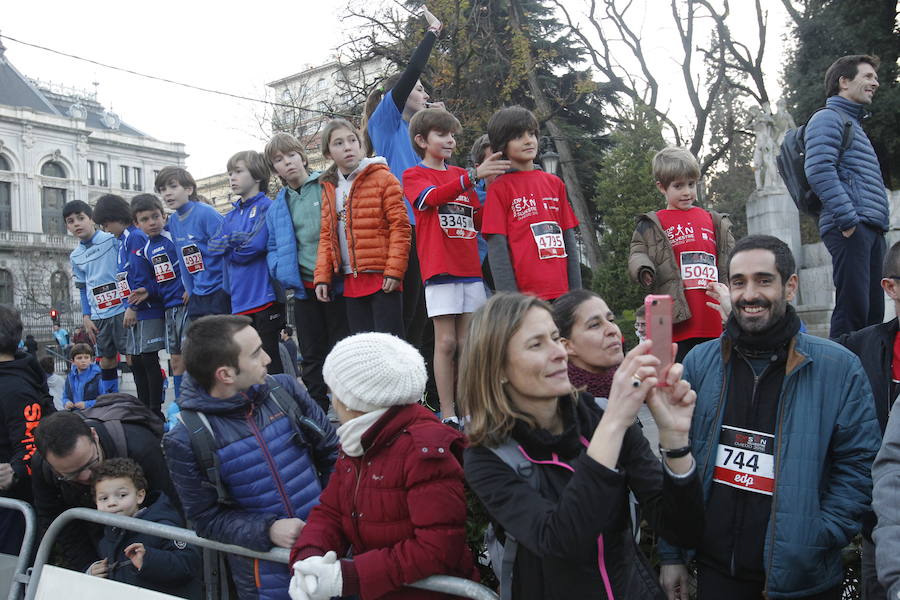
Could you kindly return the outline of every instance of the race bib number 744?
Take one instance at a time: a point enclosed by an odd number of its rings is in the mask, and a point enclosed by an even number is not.
[[[775,483],[774,462],[774,435],[723,425],[721,430],[713,480],[718,483],[761,494],[772,495]]]

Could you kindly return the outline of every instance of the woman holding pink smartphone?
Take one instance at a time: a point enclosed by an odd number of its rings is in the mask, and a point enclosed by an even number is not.
[[[677,364],[668,370],[665,387],[657,387],[658,359],[650,354],[651,342],[643,342],[622,358],[613,378],[605,410],[589,395],[575,391],[569,379],[567,342],[590,332],[609,355],[621,356],[621,345],[611,341],[621,337],[604,302],[590,292],[583,302],[575,302],[569,340],[563,340],[548,303],[522,294],[497,294],[474,314],[468,340],[462,356],[459,386],[470,444],[465,455],[466,479],[489,513],[498,542],[490,557],[500,579],[501,599],[664,599],[655,576],[635,545],[628,517],[628,492],[635,492],[646,518],[657,532],[690,548],[699,540],[703,527],[701,488],[687,439],[696,395],[681,378],[682,368]],[[638,410],[646,401],[659,427],[662,462],[655,457],[635,420]],[[568,303],[566,294],[556,302]]]

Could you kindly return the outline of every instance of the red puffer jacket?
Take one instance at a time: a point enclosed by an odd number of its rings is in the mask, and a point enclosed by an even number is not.
[[[292,550],[290,563],[333,550],[343,556],[351,546],[362,599],[447,599],[448,595],[402,587],[432,575],[441,574],[478,579],[473,558],[465,542],[466,503],[464,489],[464,476],[459,457],[465,444],[462,434],[440,423],[432,413],[418,404],[390,408],[363,436],[362,443],[366,451],[361,457],[350,457],[341,452],[329,482]]]

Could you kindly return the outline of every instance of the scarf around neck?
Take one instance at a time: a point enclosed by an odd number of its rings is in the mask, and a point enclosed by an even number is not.
[[[389,409],[385,408],[366,413],[343,424],[335,431],[340,441],[343,452],[349,456],[355,457],[362,456],[365,450],[361,442],[361,438],[370,427],[375,424],[384,413]]]
[[[725,332],[739,350],[746,355],[764,355],[785,347],[789,342],[800,330],[800,319],[792,305],[788,304],[784,315],[775,323],[764,331],[757,333],[745,332],[737,322],[733,312],[725,325]]]

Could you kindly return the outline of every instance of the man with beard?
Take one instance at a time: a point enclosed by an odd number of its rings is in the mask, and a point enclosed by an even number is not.
[[[707,525],[697,550],[698,599],[758,600],[762,597],[825,600],[841,598],[842,569],[841,550],[857,532],[871,499],[870,467],[881,440],[868,379],[856,355],[831,341],[800,333],[800,320],[790,303],[798,287],[794,258],[786,244],[772,236],[749,236],[737,242],[729,261],[729,284],[733,310],[721,337],[698,346],[685,358],[685,376],[698,394],[691,430],[691,449],[703,478]],[[664,565],[661,578],[670,598],[687,598],[683,567],[671,564],[682,556],[676,549],[660,549]]]

